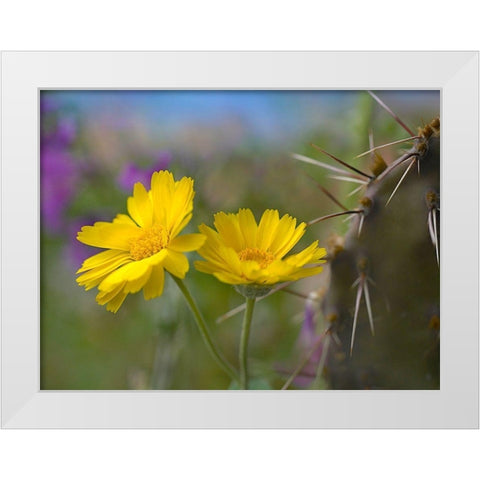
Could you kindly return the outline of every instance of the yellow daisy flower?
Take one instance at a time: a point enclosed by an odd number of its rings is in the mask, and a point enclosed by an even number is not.
[[[192,178],[184,177],[177,182],[169,171],[153,172],[151,180],[151,190],[147,191],[141,183],[135,183],[132,195],[127,202],[128,215],[120,214],[111,222],[98,222],[91,226],[83,226],[76,239],[87,245],[108,249],[85,260],[77,273],[84,273],[77,278],[77,282],[88,290],[98,286],[99,292],[95,300],[101,305],[106,305],[107,310],[117,312],[127,295],[142,290],[146,300],[161,296],[164,286],[164,270],[179,278],[184,278],[190,266],[184,252],[197,250],[204,242],[206,238],[203,234],[189,234],[178,236],[181,231],[188,223],[192,216],[194,191]]]
[[[304,234],[306,226],[303,222],[296,226],[296,219],[286,214],[281,219],[277,210],[265,210],[258,226],[251,209],[240,209],[237,214],[216,213],[214,224],[217,231],[203,224],[198,228],[207,238],[206,242],[197,252],[206,260],[194,262],[198,271],[212,274],[222,282],[234,285],[245,285],[265,287],[284,281],[293,281],[319,273],[323,270],[319,263],[326,263],[322,259],[326,254],[326,250],[318,247],[318,240],[299,253],[284,257],[297,243]],[[259,289],[263,292],[267,292],[269,288]]]

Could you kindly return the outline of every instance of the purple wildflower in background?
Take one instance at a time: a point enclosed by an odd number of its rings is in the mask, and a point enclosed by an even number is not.
[[[64,220],[64,213],[75,192],[75,184],[77,180],[77,174],[73,158],[68,151],[63,150],[56,147],[43,147],[41,153],[41,210],[42,224],[46,229],[52,233],[61,233]]]
[[[69,148],[76,138],[77,130],[76,120],[71,116],[58,116],[55,121],[54,128],[50,127],[50,130],[42,130],[42,145],[55,146],[59,148]],[[50,115],[50,113],[45,113],[45,116]]]
[[[45,95],[41,95],[40,103],[41,121],[41,150],[40,159],[41,193],[41,213],[42,227],[49,233],[54,234],[65,233],[64,214],[75,193],[75,187],[78,181],[77,164],[70,151],[72,143],[75,139],[77,131],[76,123],[73,116],[62,114],[55,100]]]
[[[60,116],[57,123],[57,128],[55,134],[55,139],[58,144],[65,146],[70,146],[76,138],[77,130],[77,126],[76,122],[74,118],[70,116]]]
[[[170,152],[164,151],[160,151],[157,155],[154,164],[147,168],[141,168],[131,162],[127,163],[121,172],[117,180],[120,187],[127,192],[131,192],[135,183],[140,182],[144,185],[149,185],[153,172],[167,169],[172,160],[172,156]]]

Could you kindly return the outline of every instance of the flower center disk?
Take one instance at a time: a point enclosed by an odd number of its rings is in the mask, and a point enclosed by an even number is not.
[[[241,261],[255,261],[259,264],[261,268],[265,268],[273,262],[275,256],[271,252],[258,249],[259,248],[246,248],[239,252],[238,251],[238,256]]]
[[[169,234],[163,225],[155,225],[147,229],[146,228],[140,237],[130,240],[130,254],[131,258],[138,261],[151,256],[157,253],[168,245],[169,241]]]

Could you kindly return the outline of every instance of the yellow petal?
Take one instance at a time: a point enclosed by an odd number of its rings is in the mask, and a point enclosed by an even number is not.
[[[252,212],[250,209],[239,209],[238,220],[239,228],[244,238],[245,242],[245,247],[255,248],[256,246],[257,229],[258,229],[256,221]]]
[[[109,302],[110,301],[121,292],[122,292],[124,285],[124,283],[120,283],[118,286],[113,289],[109,291],[103,291],[98,293],[96,297],[96,300],[98,304],[103,305]]]
[[[99,292],[96,298],[97,303],[101,305],[107,304],[107,310],[116,313],[122,304],[125,299],[127,294],[123,292],[124,283],[121,283],[114,289],[110,291],[106,292]]]
[[[117,214],[117,215],[113,221],[113,223],[121,223],[129,225],[135,227],[137,226],[135,222],[127,215],[123,214]]]
[[[152,225],[153,213],[153,207],[149,196],[144,186],[139,182],[134,184],[133,196],[128,198],[127,203],[128,212],[139,226],[147,228]]]
[[[200,234],[187,234],[174,238],[169,244],[169,248],[178,252],[195,251],[199,249],[205,242],[206,238],[206,235]]]
[[[280,247],[277,252],[278,258],[281,258],[289,252],[298,242],[303,236],[305,233],[306,225],[303,221],[294,231],[292,235],[285,244]]]
[[[297,220],[288,215],[284,215],[279,221],[275,235],[270,247],[270,251],[278,258],[282,258],[299,240],[300,236],[294,234],[297,232],[295,228]],[[303,225],[303,232],[305,228],[305,224],[301,224],[300,229]]]
[[[291,272],[295,270],[295,267],[287,264],[284,260],[276,260],[270,264],[265,270],[265,274],[273,277],[277,277],[286,278]]]
[[[220,249],[219,245],[217,249],[210,245],[206,244],[197,251],[204,259],[213,264],[215,264],[224,269],[228,268],[228,267],[222,256],[219,254]]]
[[[201,233],[207,237],[207,240],[202,248],[202,249],[206,247],[214,249],[214,250],[221,246],[222,244],[219,234],[211,228],[203,224],[201,224],[198,228]]]
[[[194,264],[195,267],[198,271],[211,274],[220,270],[221,269],[217,266],[209,262],[205,261],[195,261]]]
[[[164,269],[162,265],[158,265],[153,267],[151,273],[150,278],[145,285],[143,290],[145,299],[148,300],[155,298],[162,295],[164,287]]]
[[[289,264],[297,267],[301,267],[308,263],[312,262],[323,256],[325,249],[317,249],[318,241],[314,241],[311,245],[299,253],[288,257],[284,260]]]
[[[321,272],[322,272],[323,268],[322,266],[318,266],[316,267],[302,268],[297,270],[291,274],[290,275],[290,280],[298,280],[307,277],[315,275]]]
[[[227,266],[228,270],[236,274],[241,274],[241,263],[242,263],[239,259],[238,255],[233,248],[229,248],[227,247],[221,246],[219,250],[219,254],[224,264]]]
[[[123,288],[124,293],[135,293],[141,290],[149,280],[151,273],[153,267],[149,264],[145,270],[142,275],[137,278],[131,279],[125,283],[124,290]]]
[[[168,253],[167,249],[163,249],[151,256],[144,259],[145,260],[152,266],[161,265],[166,257]]]
[[[206,245],[199,250],[199,253],[208,261],[204,262],[195,262],[195,265],[198,270],[206,273],[221,272],[232,272],[236,275],[241,275],[242,271],[241,267],[241,263],[236,252],[232,248],[226,247],[220,244],[215,249],[210,245]]]
[[[171,207],[175,184],[173,176],[170,171],[161,171],[159,172],[154,172],[151,179],[151,191],[152,201],[154,208],[154,217],[155,221],[167,227],[168,213],[168,209]]]
[[[217,273],[213,273],[213,274],[216,278],[224,283],[235,285],[238,284],[247,283],[251,283],[247,281],[246,281],[240,277],[228,272],[215,272]]]
[[[245,275],[254,283],[258,284],[269,285],[277,283],[280,281],[284,281],[285,277],[285,270],[283,267],[279,272],[279,269],[272,268],[273,263],[264,269],[251,269],[250,271],[246,270]],[[289,271],[291,271],[291,267],[289,267]]]
[[[321,259],[327,255],[327,252],[325,248],[317,248],[313,255],[312,256],[312,262],[319,263],[326,263],[326,260],[319,260]]]
[[[84,226],[78,234],[77,239],[81,242],[87,245],[103,248],[122,250],[129,251],[131,239],[137,237],[141,234],[141,230],[137,227],[121,223],[96,222],[93,226]]]
[[[189,269],[189,265],[187,257],[184,254],[168,249],[167,250],[168,253],[163,263],[165,269],[173,275],[179,278],[184,278],[186,273]]]
[[[105,264],[117,258],[122,257],[128,257],[128,254],[123,251],[119,250],[113,250],[109,249],[111,250],[106,250],[99,253],[90,257],[84,261],[80,269],[75,273],[80,273]]]
[[[195,266],[198,270],[207,273],[219,272],[221,271],[225,272],[232,271],[224,261],[219,262],[210,260],[208,261],[196,261]]]
[[[193,184],[193,180],[188,177],[183,177],[181,180],[175,183],[174,193],[172,197],[172,202],[168,209],[168,215],[167,226],[169,230],[179,232],[178,227],[183,221],[186,216],[190,214],[193,208],[193,199],[194,195]]]
[[[265,250],[269,249],[274,238],[275,233],[279,222],[279,215],[277,210],[266,210],[263,214],[258,227],[257,238],[257,242],[258,248]]]
[[[224,212],[220,212],[214,215],[214,224],[219,234],[221,243],[228,247],[230,247],[237,251],[239,251],[245,248],[245,242],[239,226],[238,219],[235,214],[225,214]]]
[[[99,285],[109,274],[110,273],[107,273],[103,275],[89,280],[82,280],[81,282],[77,281],[79,285],[84,287],[86,291],[90,290],[95,287]]]
[[[117,269],[101,282],[99,286],[99,290],[104,291],[109,291],[114,289],[119,284],[125,282],[133,282],[143,276],[152,267],[148,257],[146,259],[131,262]]]
[[[191,213],[186,216],[185,216],[181,222],[175,225],[171,232],[171,237],[172,239],[177,236],[190,221],[192,217],[192,213]]]
[[[128,254],[124,254],[117,256],[108,262],[107,262],[88,271],[77,278],[77,283],[80,285],[85,285],[87,288],[87,290],[98,284],[102,281],[105,276],[112,272],[119,267],[127,263],[132,262]]]
[[[138,212],[137,205],[133,197],[128,197],[127,200],[127,209],[130,216],[136,223],[137,225],[141,226],[142,224],[140,213]]]
[[[261,274],[262,270],[259,265],[256,261],[251,260],[249,261],[242,261],[240,265],[241,265],[241,276],[250,280],[253,281],[257,280]]]
[[[108,311],[114,312],[115,314],[123,303],[127,295],[126,293],[121,292],[115,296],[112,300],[108,302],[107,307],[106,307]]]

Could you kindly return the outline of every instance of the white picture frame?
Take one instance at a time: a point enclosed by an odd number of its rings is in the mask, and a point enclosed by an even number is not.
[[[479,350],[478,333],[478,128],[478,52],[124,52],[3,52],[2,57],[2,364],[2,427],[7,428],[479,428],[478,397]],[[441,89],[442,152],[441,269],[441,388],[437,391],[40,391],[39,291],[40,283],[39,238],[39,95],[40,89],[374,89]]]

